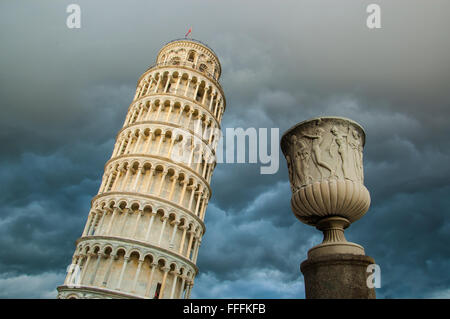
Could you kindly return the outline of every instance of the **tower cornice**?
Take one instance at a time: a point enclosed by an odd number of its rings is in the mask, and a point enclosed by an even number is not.
[[[187,101],[193,104],[198,106],[198,102],[193,99],[192,98],[178,95],[174,95],[170,93],[162,93],[158,93],[152,94],[140,97],[135,100],[131,103],[130,104],[127,112],[129,111],[132,106],[139,102],[150,99],[158,99],[158,97],[168,98],[175,101],[182,100]],[[216,124],[218,129],[222,129],[220,123],[211,111],[206,108],[202,106],[199,107],[204,111],[205,111],[214,119],[214,123]],[[224,109],[226,108],[225,104],[225,100],[224,103]]]
[[[152,200],[156,202],[158,201],[162,202],[167,205],[177,209],[181,210],[197,221],[202,228],[203,235],[206,231],[206,227],[203,221],[197,216],[185,208],[170,201],[156,196],[138,193],[136,192],[125,192],[119,191],[121,192],[109,192],[96,195],[91,201],[91,206],[98,200],[104,197],[112,196],[116,195],[129,196],[133,196],[139,198],[148,199]]]
[[[84,230],[76,242],[76,247],[64,284],[58,287],[58,298],[180,298],[189,299],[198,270],[196,264],[201,241],[206,229],[204,221],[207,207],[212,194],[210,183],[216,163],[216,151],[222,119],[226,104],[224,93],[218,80],[221,74],[220,61],[212,49],[200,41],[189,39],[180,39],[169,42],[159,52],[155,64],[140,76],[133,100],[129,106],[122,128],[118,131],[110,159],[106,162],[98,193],[92,199]]]
[[[189,133],[196,137],[203,142],[205,146],[207,146],[209,150],[213,155],[216,152],[203,137],[196,133],[192,130],[184,127],[181,125],[163,121],[146,120],[148,121],[142,121],[133,123],[123,127],[116,135],[116,139],[125,131],[134,127],[138,127],[144,125],[161,125],[185,131],[187,133]],[[149,129],[152,126],[148,126]]]
[[[112,163],[118,160],[126,158],[136,159],[140,158],[145,159],[157,159],[163,162],[168,162],[174,165],[176,165],[190,172],[201,180],[207,187],[209,195],[209,199],[211,197],[212,193],[212,191],[209,184],[206,179],[191,168],[186,165],[185,164],[176,162],[168,158],[162,156],[149,154],[144,154],[140,153],[142,154],[127,154],[114,157],[107,161],[105,165],[104,166],[105,171],[107,167],[107,166]]]
[[[139,246],[145,248],[157,251],[166,255],[168,255],[174,259],[178,259],[188,265],[194,269],[197,274],[198,272],[198,267],[188,259],[181,255],[173,252],[169,250],[152,244],[141,241],[123,237],[109,236],[84,236],[86,237],[81,237],[76,240],[75,246],[78,246],[81,242],[90,241],[94,242],[97,240],[114,241],[118,243],[127,243],[135,246]]]

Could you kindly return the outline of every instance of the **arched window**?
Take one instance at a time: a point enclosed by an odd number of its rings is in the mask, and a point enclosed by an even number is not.
[[[199,69],[201,69],[199,70],[203,72],[207,71],[207,66],[204,64],[200,64]]]
[[[195,98],[196,101],[200,102],[202,99],[203,94],[204,96],[204,90],[206,89],[202,88],[199,88],[199,90],[197,90],[197,96]]]

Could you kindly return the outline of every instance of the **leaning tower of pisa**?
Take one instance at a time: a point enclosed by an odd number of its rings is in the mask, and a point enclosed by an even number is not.
[[[214,51],[199,41],[191,39],[182,39],[169,42],[159,52],[155,63],[139,78],[135,96],[128,110],[124,124],[118,133],[112,156],[105,165],[102,182],[97,195],[91,200],[91,207],[83,233],[76,243],[76,248],[64,284],[58,287],[58,298],[189,298],[198,269],[196,263],[202,237],[205,231],[204,220],[208,201],[211,195],[210,180],[216,163],[214,158],[222,116],[225,109],[225,98],[218,80],[221,73],[220,63]]]

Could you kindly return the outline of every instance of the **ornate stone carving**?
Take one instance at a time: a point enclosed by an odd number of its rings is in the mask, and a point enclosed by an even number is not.
[[[301,221],[309,225],[315,226],[324,232],[324,242],[310,250],[309,254],[345,253],[364,254],[362,246],[347,242],[344,236],[344,229],[364,215],[368,210],[370,203],[370,195],[363,183],[363,159],[362,152],[365,141],[365,133],[360,125],[349,119],[334,117],[322,117],[299,123],[287,131],[281,139],[281,148],[286,158],[291,186],[292,194],[291,204],[295,216]]]

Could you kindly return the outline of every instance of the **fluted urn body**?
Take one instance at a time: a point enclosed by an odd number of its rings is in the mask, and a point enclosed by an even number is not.
[[[364,215],[368,210],[370,203],[370,195],[363,183],[364,179],[363,168],[363,157],[362,153],[365,140],[365,133],[361,126],[352,120],[336,117],[322,117],[299,123],[290,129],[282,136],[281,147],[287,162],[292,193],[291,204],[295,216],[303,223],[314,226],[324,232],[324,241],[319,245],[314,247],[308,252],[309,256],[323,255],[337,253],[364,254],[364,250],[361,246],[346,241],[344,235],[344,229]]]

